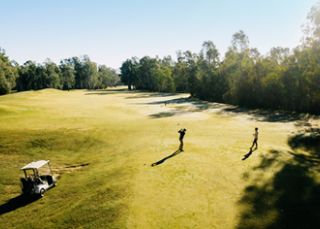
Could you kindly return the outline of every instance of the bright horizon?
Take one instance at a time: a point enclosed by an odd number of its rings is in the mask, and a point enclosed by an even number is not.
[[[11,60],[16,60],[20,65],[29,59],[41,63],[48,58],[57,63],[62,59],[77,56],[88,55],[92,61],[117,69],[121,66],[122,62],[133,56],[142,57],[146,55],[153,57],[157,55],[161,57],[170,55],[175,59],[177,50],[199,52],[203,41],[209,40],[213,41],[222,56],[230,45],[232,36],[236,32],[243,30],[249,38],[251,47],[257,48],[262,54],[266,54],[271,48],[278,46],[292,48],[298,45],[303,35],[301,26],[306,22],[307,15],[313,5],[317,3],[317,0],[267,0],[259,1],[249,0],[237,1],[233,0],[221,1],[216,0],[188,1],[177,0],[151,1],[144,0],[130,1],[101,1],[97,0],[87,1],[82,0],[56,1],[48,1],[32,0],[28,1],[10,0],[3,0],[1,4],[0,24],[1,30],[0,47],[4,49]]]

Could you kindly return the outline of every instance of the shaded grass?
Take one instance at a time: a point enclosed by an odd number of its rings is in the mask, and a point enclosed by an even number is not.
[[[241,198],[240,202],[243,207],[242,217],[238,225],[239,229],[259,228],[264,229],[270,228],[279,229],[285,228],[296,229],[304,228],[311,229],[320,227],[320,189],[319,174],[320,156],[318,152],[320,150],[318,141],[315,141],[318,135],[317,128],[312,131],[308,130],[307,131],[299,132],[288,139],[289,145],[295,150],[302,148],[306,150],[303,155],[301,152],[289,151],[290,159],[286,161],[285,156],[288,155],[286,152],[274,150],[269,152],[268,157],[262,158],[260,164],[254,168],[250,185],[245,188],[243,197]],[[264,179],[264,173],[269,170],[275,171],[272,177],[268,179]]]

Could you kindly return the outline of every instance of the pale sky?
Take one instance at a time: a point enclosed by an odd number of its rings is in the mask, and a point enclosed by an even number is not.
[[[244,31],[249,37],[251,47],[256,47],[262,54],[266,54],[271,48],[277,46],[293,48],[298,45],[302,36],[301,25],[306,22],[307,13],[318,0],[156,0],[0,0],[0,47],[4,49],[9,57],[21,64],[28,60],[33,60],[40,63],[49,58],[57,63],[62,59],[74,56],[88,55],[93,61],[117,69],[121,66],[122,62],[133,56],[141,57],[148,55],[153,57],[157,55],[161,57],[171,54],[175,59],[177,50],[198,52],[201,48],[203,41],[212,40],[222,55],[230,44],[232,35],[240,30]]]

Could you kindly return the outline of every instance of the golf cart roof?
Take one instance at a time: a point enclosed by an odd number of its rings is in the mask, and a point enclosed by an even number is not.
[[[28,164],[21,168],[21,170],[33,169],[37,169],[49,163],[49,160],[40,160],[38,161],[32,162]]]

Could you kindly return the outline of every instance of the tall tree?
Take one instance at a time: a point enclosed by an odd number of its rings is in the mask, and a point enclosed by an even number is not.
[[[17,71],[16,66],[13,65],[13,64],[5,54],[5,52],[4,50],[0,48],[0,95],[10,93],[11,89],[15,87],[16,83]]]
[[[137,82],[138,76],[138,63],[137,58],[136,58],[132,57],[134,58],[128,59],[124,62],[120,68],[121,74],[121,80],[123,83],[128,85],[128,89],[131,90],[134,85],[135,87]]]
[[[41,83],[39,79],[39,77],[37,77],[37,66],[35,62],[28,60],[30,61],[25,62],[22,66],[19,67],[19,76],[17,80],[17,86],[16,86],[18,91],[22,91],[34,89],[40,89],[38,85]]]
[[[116,70],[111,69],[104,65],[102,65],[98,67],[99,81],[100,88],[105,88],[111,86],[115,86],[119,84],[120,79],[118,75],[115,71]]]
[[[43,75],[45,79],[43,80],[45,81],[43,86],[45,87],[43,88],[55,88],[60,89],[62,88],[60,80],[60,77],[61,73],[59,67],[53,62],[49,60],[47,60],[44,64],[43,66],[44,70]]]
[[[60,62],[60,66],[59,66],[61,74],[61,78],[60,78],[62,86],[62,89],[67,90],[74,88],[75,84],[75,72],[74,65],[72,61],[72,59],[65,59]]]

